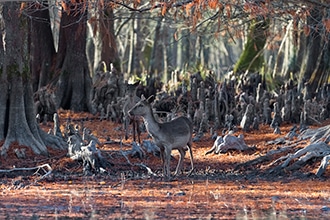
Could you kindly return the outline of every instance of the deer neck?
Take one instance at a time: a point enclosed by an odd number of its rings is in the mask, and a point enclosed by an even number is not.
[[[134,96],[128,96],[129,103],[133,106],[135,105],[136,99]]]
[[[156,120],[151,109],[150,108],[149,114],[147,114],[144,116],[143,117],[147,132],[151,135],[155,137],[159,130],[160,129],[159,124]]]

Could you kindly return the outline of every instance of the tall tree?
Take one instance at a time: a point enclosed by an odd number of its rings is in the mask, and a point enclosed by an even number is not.
[[[0,52],[3,62],[0,63],[1,67],[0,89],[2,90],[0,101],[0,139],[4,141],[1,150],[1,155],[6,155],[11,144],[16,141],[21,145],[29,146],[37,154],[47,154],[48,151],[46,146],[52,146],[58,148],[64,148],[63,143],[54,136],[47,134],[40,129],[36,121],[33,102],[32,88],[28,57],[28,52],[25,43],[27,39],[27,21],[25,17],[21,16],[20,3],[16,2],[7,2],[0,5],[1,17],[1,34],[3,41],[1,45]]]
[[[42,87],[47,85],[50,81],[54,72],[54,61],[56,53],[53,41],[53,37],[50,26],[50,20],[49,11],[47,10],[40,10],[40,5],[45,9],[49,6],[45,2],[42,5],[30,3],[30,7],[26,11],[31,19],[28,19],[29,25],[30,30],[28,30],[30,46],[30,63],[32,76],[33,90],[35,92]]]
[[[262,52],[266,42],[267,38],[268,22],[263,18],[258,19],[253,19],[250,26],[246,44],[245,43],[244,49],[239,59],[235,65],[234,70],[235,73],[241,73],[246,71],[257,72],[260,70],[264,63],[263,54]]]
[[[150,72],[153,73],[158,73],[162,72],[162,64],[163,60],[162,58],[163,52],[163,48],[161,42],[162,42],[161,35],[162,22],[162,18],[158,18],[155,30],[155,34],[154,35],[152,51],[150,59]]]
[[[104,61],[109,67],[109,63],[113,63],[116,69],[120,71],[120,66],[119,59],[116,42],[114,31],[114,25],[115,21],[114,16],[114,12],[113,8],[109,5],[99,2],[99,7],[91,8],[89,9],[90,17],[88,21],[88,24],[90,28],[90,36],[89,36],[92,40],[93,45],[91,53],[93,53],[90,61],[92,66],[93,66],[91,75],[93,75],[95,70],[98,68],[100,62]]]
[[[56,69],[59,73],[59,77],[56,84],[56,96],[58,107],[62,107],[64,109],[70,109],[74,111],[91,111],[90,96],[92,82],[89,71],[86,53],[86,38],[87,34],[86,30],[87,24],[86,25],[87,17],[87,6],[82,6],[85,2],[85,0],[79,1],[71,1],[63,2],[63,11],[61,21],[61,26],[59,42],[59,47],[57,56]],[[76,6],[80,5],[80,7]]]
[[[302,88],[304,83],[308,83],[310,86],[310,91],[315,92],[323,84],[329,82],[330,74],[330,47],[329,43],[330,21],[328,17],[330,13],[329,9],[321,7],[315,7],[310,10],[310,15],[307,19],[307,24],[310,31],[307,37],[307,44],[303,52],[303,59],[300,71],[300,83]]]

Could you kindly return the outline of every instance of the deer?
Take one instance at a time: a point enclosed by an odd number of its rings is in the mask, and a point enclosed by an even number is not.
[[[156,120],[153,112],[151,104],[152,96],[147,99],[142,95],[140,101],[132,108],[127,112],[133,116],[142,116],[146,129],[148,133],[152,138],[155,143],[160,149],[160,155],[163,165],[163,173],[166,178],[170,178],[170,166],[171,152],[175,149],[179,151],[179,160],[174,174],[175,176],[182,171],[184,157],[187,150],[189,151],[190,157],[191,169],[188,174],[188,177],[194,169],[193,161],[192,144],[193,123],[187,117],[183,116],[178,117],[170,121],[162,123]]]
[[[128,114],[128,112],[140,99],[136,94],[137,88],[140,82],[139,81],[133,84],[128,84],[126,85],[125,98],[123,106],[123,119],[125,134],[125,140],[129,139],[128,138],[128,134],[129,126],[131,123],[133,126],[133,141],[136,142],[136,135],[138,139],[138,143],[140,144],[140,129],[139,122],[138,118],[135,117]]]

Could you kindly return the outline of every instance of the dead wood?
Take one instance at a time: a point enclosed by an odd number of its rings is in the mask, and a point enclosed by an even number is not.
[[[287,167],[292,160],[300,157],[299,161],[305,162],[314,157],[318,157],[330,154],[330,146],[323,142],[318,142],[320,143],[313,143],[309,145],[304,148],[299,150],[294,154],[288,155],[288,157],[285,161],[281,166],[281,168],[283,168]]]
[[[223,137],[223,138],[220,136],[218,136],[214,143],[212,148],[204,154],[206,155],[209,154],[213,152],[216,154],[220,153],[224,153],[228,151],[229,150],[234,150],[243,151],[247,150],[252,149],[252,148],[246,145],[244,140],[244,136],[245,135],[241,134],[237,137],[230,134],[228,134]]]
[[[122,150],[122,144],[121,146],[121,153],[126,160],[128,164],[132,166],[136,166],[141,167],[146,169],[148,173],[148,175],[154,176],[158,176],[152,171],[153,170],[144,164],[142,163],[135,164],[130,162],[129,158],[127,157],[127,153]]]
[[[316,174],[319,178],[325,171],[328,165],[329,165],[330,155],[328,155],[324,157],[323,158],[319,167],[316,173]]]
[[[107,164],[105,160],[101,154],[100,150],[96,148],[96,142],[92,139],[89,144],[86,146],[81,146],[81,150],[76,152],[76,154],[72,157],[71,158],[75,160],[82,160],[83,162],[83,170],[85,174],[89,174],[90,172],[95,173],[103,173],[105,172],[106,164]]]
[[[5,170],[0,170],[0,173],[7,173],[19,171],[28,171],[37,170],[33,173],[36,175],[41,175],[41,177],[36,180],[36,182],[41,180],[48,176],[52,173],[52,169],[50,165],[48,164],[45,164],[34,167],[30,167],[16,168],[16,167],[11,169]],[[41,171],[43,172],[40,172]]]
[[[329,125],[314,129],[308,129],[304,131],[300,134],[298,138],[302,140],[310,139],[311,143],[316,142],[320,140],[322,140],[327,143],[329,142],[330,134],[330,125]]]
[[[160,150],[158,146],[152,141],[148,140],[143,140],[142,142],[142,146],[146,151],[147,153],[151,153],[155,156],[158,156],[159,158],[160,154]]]
[[[244,163],[240,164],[237,165],[234,170],[240,170],[241,168],[245,168],[255,166],[253,165],[261,164],[265,162],[270,161],[275,157],[275,155],[284,153],[292,150],[294,146],[294,145],[290,146],[285,146],[275,150],[272,150],[266,153],[266,154],[249,161]]]
[[[326,156],[330,154],[330,146],[323,142],[319,142],[317,143],[313,143],[301,149],[300,149],[293,154],[289,154],[280,158],[276,160],[272,163],[269,165],[272,165],[280,161],[284,161],[283,163],[275,167],[268,170],[268,173],[279,173],[285,170],[290,171],[299,169],[305,165],[310,159],[317,157],[322,157]],[[324,170],[324,166],[328,163],[325,163],[319,170],[316,174],[317,174],[321,175]]]
[[[131,157],[136,157],[140,159],[144,158],[146,154],[145,153],[143,149],[141,147],[139,143],[133,142],[132,145],[132,149],[124,153],[128,154],[126,155],[131,155]]]

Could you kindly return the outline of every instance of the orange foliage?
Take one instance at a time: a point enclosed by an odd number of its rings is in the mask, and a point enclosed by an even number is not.
[[[21,2],[20,10],[20,14],[19,12],[20,16],[22,12],[26,7],[26,3],[24,2],[22,4]]]
[[[187,16],[190,16],[190,12],[192,7],[193,7],[194,3],[190,3],[185,5],[185,9]]]
[[[217,0],[212,0],[208,1],[208,4],[211,9],[216,9],[218,5],[219,1]]]
[[[139,0],[135,0],[133,3],[134,8],[136,8],[140,5],[141,1]]]
[[[69,16],[70,12],[70,9],[68,5],[65,1],[62,1],[61,4],[63,11],[67,13]]]
[[[245,2],[244,6],[243,7],[244,11],[249,11],[250,9],[250,3],[249,2]]]
[[[330,19],[328,18],[326,19],[325,20],[324,18],[323,23],[327,32],[330,32]]]
[[[231,16],[231,5],[230,4],[226,4],[225,9],[226,9],[227,17],[230,18]]]
[[[164,16],[166,14],[167,10],[167,5],[165,4],[163,4],[161,8],[161,15]]]
[[[305,25],[303,29],[306,36],[308,36],[310,33],[310,27],[307,25]]]

